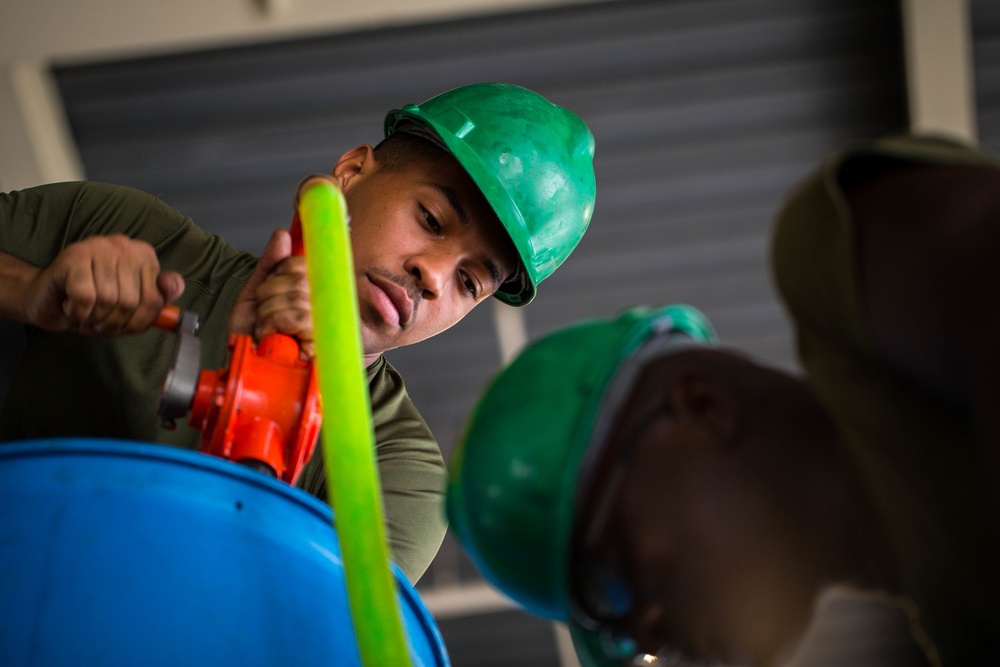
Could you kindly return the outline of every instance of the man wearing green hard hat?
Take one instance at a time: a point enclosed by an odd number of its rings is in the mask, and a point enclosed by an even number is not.
[[[996,426],[998,307],[1000,162],[971,146],[934,137],[892,137],[839,150],[791,193],[775,228],[771,266],[797,336],[802,375],[768,367],[734,351],[712,347],[707,325],[693,328],[669,309],[629,311],[617,317],[579,323],[535,341],[494,378],[479,401],[452,456],[447,507],[453,532],[487,579],[532,614],[567,623],[584,667],[651,663],[774,666],[952,666],[1000,664],[997,555],[1000,440]]]
[[[351,242],[379,468],[391,555],[413,582],[423,573],[442,541],[446,526],[440,509],[446,472],[438,444],[408,397],[401,377],[384,359],[384,351],[424,340],[449,328],[491,295],[515,307],[531,302],[540,284],[571,254],[590,222],[595,200],[594,137],[578,116],[525,88],[504,83],[474,83],[386,113],[383,140],[374,147],[364,143],[342,154],[330,173],[306,178],[332,181],[343,191],[351,219]],[[150,328],[162,307],[170,302],[199,314],[203,369],[225,366],[229,333],[264,335],[277,331],[298,337],[305,355],[312,354],[312,330],[304,256],[292,256],[289,231],[276,229],[260,258],[234,248],[151,195],[120,186],[84,182],[45,185],[0,195],[0,316],[28,324],[30,333],[0,418],[0,440],[79,436],[111,437],[197,448],[200,434],[183,423],[174,432],[161,429],[156,410],[160,389],[172,361],[173,337]],[[318,454],[302,473],[298,485],[325,500],[325,478]]]

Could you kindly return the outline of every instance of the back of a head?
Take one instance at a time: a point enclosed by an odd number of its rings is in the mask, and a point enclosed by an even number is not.
[[[773,438],[781,434],[795,435],[796,449],[801,450],[807,442],[811,449],[821,445],[828,446],[835,444],[834,430],[829,417],[812,392],[805,378],[782,369],[763,364],[744,353],[735,350],[721,348],[709,350],[693,350],[688,353],[686,363],[679,368],[695,368],[704,373],[710,373],[722,382],[739,402],[741,419],[757,433]]]
[[[567,561],[580,464],[591,443],[598,418],[624,368],[654,341],[661,344],[715,343],[714,332],[701,314],[687,306],[670,306],[658,309],[632,309],[614,318],[583,321],[551,334],[530,345],[494,379],[478,403],[451,459],[447,506],[451,529],[486,579],[534,615],[566,621],[570,614]]]
[[[386,136],[398,131],[429,133],[429,139],[440,142],[465,169],[490,204],[517,249],[522,265],[516,280],[501,287],[495,296],[511,305],[525,305],[533,299],[539,283],[553,273],[579,243],[591,219],[595,202],[594,137],[581,118],[530,90],[507,83],[476,83],[450,90],[419,104],[411,104],[389,111],[385,119]]]

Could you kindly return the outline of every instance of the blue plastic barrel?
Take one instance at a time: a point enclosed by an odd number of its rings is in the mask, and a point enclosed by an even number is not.
[[[0,444],[0,665],[118,667],[274,666],[278,665],[345,666],[360,665],[336,532],[332,526],[330,508],[307,494],[247,468],[203,454],[156,445],[111,440],[61,439]],[[435,623],[399,568],[392,566],[413,667],[448,666],[446,651]]]

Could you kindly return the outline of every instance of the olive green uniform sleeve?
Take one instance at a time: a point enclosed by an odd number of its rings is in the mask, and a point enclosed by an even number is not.
[[[446,471],[439,447],[430,430],[408,396],[401,375],[381,356],[368,370],[377,461],[385,513],[385,524],[391,556],[413,584],[417,581],[432,561],[443,539],[446,529],[444,498]],[[300,478],[298,486],[323,500],[328,500],[322,448],[318,448]]]
[[[218,237],[197,227],[190,219],[153,196],[130,188],[87,181],[46,185],[0,195],[0,250],[37,266],[47,266],[67,246],[90,236],[120,234],[151,243],[163,269],[179,271],[185,279],[185,291],[176,304],[199,315],[203,367],[217,368],[225,365],[228,316],[235,298],[257,261],[253,255],[238,251]],[[0,441],[42,437],[107,437],[168,444],[194,449],[199,445],[199,433],[183,423],[174,431],[163,430],[155,413],[161,387],[172,362],[175,335],[154,329],[138,335],[108,339],[49,332],[26,326],[25,344],[0,415]]]

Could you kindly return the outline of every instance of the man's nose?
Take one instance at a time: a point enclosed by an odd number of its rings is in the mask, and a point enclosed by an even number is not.
[[[417,286],[421,291],[423,299],[435,299],[443,294],[447,284],[448,277],[452,274],[454,265],[454,258],[447,253],[441,252],[426,252],[413,256],[407,263],[407,271],[414,277]]]

